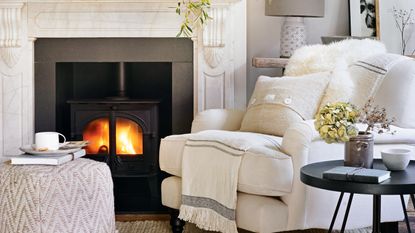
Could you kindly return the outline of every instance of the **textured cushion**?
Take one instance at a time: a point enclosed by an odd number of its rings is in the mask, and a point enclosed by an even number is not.
[[[388,115],[395,118],[395,122],[392,124],[405,128],[415,128],[415,59],[404,59],[392,67],[386,75],[383,82],[377,92],[374,98],[375,104],[380,106],[386,108]]]
[[[279,151],[275,146],[271,146],[264,135],[252,133],[248,133],[252,136],[258,135],[258,140],[264,140],[264,144],[252,146],[243,156],[239,172],[238,185],[238,191],[254,194],[262,195],[277,196],[283,195],[291,191],[292,180],[293,174],[291,158]],[[174,175],[181,176],[182,162],[182,152],[188,135],[173,135],[162,139],[160,146],[160,169]],[[247,133],[237,132],[233,132],[236,139],[242,135]],[[281,143],[282,138],[265,135],[275,140]]]
[[[366,102],[376,94],[383,81],[385,76],[394,65],[400,63],[401,61],[409,59],[403,56],[398,55],[394,54],[380,54],[374,56],[368,57],[364,59],[360,60],[352,65],[349,70],[351,78],[354,83],[354,92],[351,99],[351,103],[355,104],[359,108],[363,106]],[[382,95],[381,91],[379,94]]]
[[[287,128],[292,124],[300,121],[304,119],[313,119],[330,78],[330,72],[324,72],[296,77],[291,77],[273,78],[264,76],[260,76],[257,82],[248,107],[242,122],[241,131],[247,131],[274,135],[283,136]]]
[[[110,169],[105,163],[96,162],[88,159],[78,159],[59,166],[13,166],[9,164],[0,165],[0,232],[29,233],[53,232],[66,233],[87,233],[91,232],[98,233],[115,233],[115,221],[113,187]]]

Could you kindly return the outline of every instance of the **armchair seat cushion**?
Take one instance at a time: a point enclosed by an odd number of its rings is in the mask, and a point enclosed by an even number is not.
[[[243,156],[239,172],[238,191],[251,194],[271,196],[281,196],[291,192],[293,177],[293,167],[291,157],[285,154],[279,150],[279,145],[283,139],[275,136],[244,132],[232,132],[231,135],[237,140],[243,135],[250,134],[249,136],[255,138],[252,146],[247,150]],[[160,169],[175,176],[181,177],[182,161],[182,154],[186,142],[190,134],[176,135],[169,136],[161,140],[160,149]],[[276,141],[278,145],[274,145]]]

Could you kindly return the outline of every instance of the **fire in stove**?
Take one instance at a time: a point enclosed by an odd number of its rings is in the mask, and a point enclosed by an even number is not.
[[[115,122],[115,139],[116,155],[138,155],[143,154],[143,136],[141,127],[135,122],[131,120],[124,118],[117,118]],[[90,143],[86,149],[87,154],[110,154],[110,124],[108,118],[100,118],[90,122],[85,128],[83,132],[83,139],[89,141]]]

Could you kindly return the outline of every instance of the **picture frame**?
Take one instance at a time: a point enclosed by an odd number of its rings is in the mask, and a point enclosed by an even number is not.
[[[349,10],[350,30],[351,36],[358,37],[372,37],[379,38],[380,33],[379,0],[349,0]]]

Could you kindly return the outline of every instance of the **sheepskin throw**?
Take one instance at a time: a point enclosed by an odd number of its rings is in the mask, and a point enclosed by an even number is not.
[[[377,54],[386,53],[385,45],[381,42],[370,39],[359,40],[355,39],[349,39],[325,45],[321,45],[321,44],[305,46],[297,49],[289,60],[285,71],[285,75],[290,76],[296,76],[325,71],[333,71],[340,59],[343,59],[349,65],[360,59]]]
[[[0,233],[50,233],[54,232],[65,233],[115,233],[115,220],[113,190],[113,186],[110,169],[105,163],[96,162],[88,159],[78,159],[59,166],[14,166],[7,164],[0,164]]]
[[[212,231],[218,231],[226,233],[237,233],[236,218],[235,212],[237,200],[237,188],[239,168],[241,163],[242,156],[251,144],[249,134],[241,135],[240,140],[235,140],[233,134],[241,132],[208,130],[193,134],[187,141],[183,152],[182,181],[182,203],[179,218],[194,223],[200,228]]]
[[[249,105],[242,122],[241,131],[244,131],[283,136],[287,128],[292,124],[303,120],[312,119],[317,111],[324,92],[330,79],[330,72],[322,72],[296,77],[289,77],[275,78],[264,76],[260,76],[257,81],[254,91],[250,100]]]

